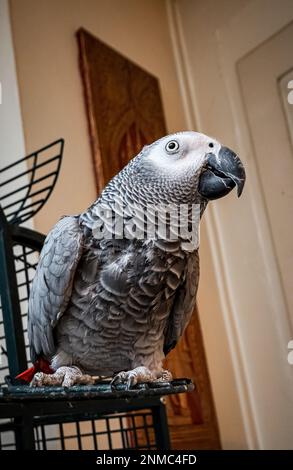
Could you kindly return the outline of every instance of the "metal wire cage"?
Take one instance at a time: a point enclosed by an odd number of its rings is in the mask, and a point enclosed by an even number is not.
[[[0,373],[0,449],[93,449],[97,450],[126,449],[161,449],[170,447],[165,407],[161,399],[162,394],[176,393],[193,389],[189,381],[182,381],[161,389],[155,386],[150,390],[146,387],[126,392],[121,385],[116,393],[112,392],[109,385],[102,383],[90,387],[84,386],[71,387],[74,393],[69,394],[59,387],[37,391],[25,386],[19,386],[11,379],[6,386],[5,376],[14,377],[30,365],[29,350],[27,331],[27,315],[30,284],[34,276],[39,254],[45,239],[44,235],[18,225],[30,218],[40,210],[48,199],[56,183],[60,168],[64,144],[63,138],[0,170],[0,201],[3,206],[0,210],[0,346],[1,350]]]
[[[13,377],[30,365],[29,347],[27,331],[27,319],[30,284],[34,276],[38,260],[38,256],[44,242],[45,236],[30,229],[7,223],[3,212],[0,206],[0,238],[1,242],[0,258],[1,268],[0,275],[1,287],[0,292],[1,298],[0,321],[0,342],[1,352],[0,385],[5,385],[5,376],[10,375]]]
[[[155,439],[153,414],[151,409],[146,409],[131,414],[131,412],[101,416],[93,413],[86,417],[82,416],[75,420],[69,419],[63,416],[59,417],[35,417],[33,428],[35,450],[88,450],[139,449],[150,450],[158,448],[158,444]],[[18,444],[19,438],[19,426],[15,420],[0,420],[0,450],[15,450],[19,448]]]

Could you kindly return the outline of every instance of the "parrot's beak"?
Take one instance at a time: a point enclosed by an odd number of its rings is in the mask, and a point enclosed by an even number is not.
[[[220,198],[228,194],[237,185],[237,190],[238,198],[241,194],[245,183],[245,170],[239,158],[233,151],[226,147],[221,147],[218,156],[212,153],[207,154],[207,160],[203,168],[203,171],[200,177],[199,184],[199,193],[207,199],[212,200]]]

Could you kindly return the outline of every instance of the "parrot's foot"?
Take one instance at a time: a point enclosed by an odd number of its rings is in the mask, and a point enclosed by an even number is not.
[[[158,372],[153,372],[146,367],[141,366],[127,372],[123,371],[114,376],[111,382],[111,386],[121,383],[126,383],[128,389],[135,385],[139,383],[162,382],[168,382],[172,380],[172,374],[167,370],[162,370]]]
[[[62,366],[57,369],[55,373],[51,374],[46,374],[42,372],[37,372],[34,376],[33,380],[31,381],[30,386],[34,387],[49,386],[60,386],[69,387],[78,384],[89,384],[91,385],[95,383],[94,378],[89,375],[84,375],[78,367],[74,366],[66,367],[68,366]]]

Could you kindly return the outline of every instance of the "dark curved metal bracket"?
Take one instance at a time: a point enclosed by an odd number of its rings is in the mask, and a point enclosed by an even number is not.
[[[32,217],[44,206],[51,194],[55,186],[60,170],[62,160],[64,145],[64,139],[59,139],[27,156],[1,169],[0,174],[1,179],[0,188],[3,194],[0,197],[0,201],[8,222],[12,224],[19,224],[24,222]],[[21,177],[29,180],[15,189],[17,182],[21,181]],[[23,171],[23,163],[27,168]],[[53,152],[53,157],[48,155]]]

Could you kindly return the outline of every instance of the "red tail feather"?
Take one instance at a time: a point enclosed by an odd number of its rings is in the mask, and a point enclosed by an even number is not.
[[[33,366],[16,376],[16,379],[20,379],[24,381],[30,383],[33,378],[36,372],[43,372],[47,374],[51,374],[55,372],[50,368],[50,363],[46,360],[42,358],[39,358]]]

